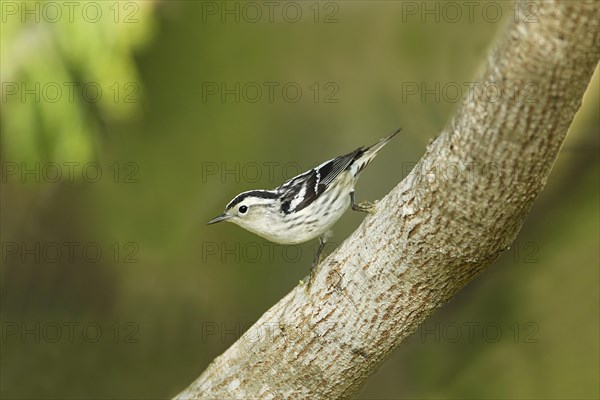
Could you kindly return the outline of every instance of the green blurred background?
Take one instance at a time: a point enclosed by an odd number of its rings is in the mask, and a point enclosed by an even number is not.
[[[363,174],[357,188],[358,199],[379,199],[405,176],[424,151],[425,145],[444,128],[486,57],[489,46],[508,19],[528,17],[513,2],[476,2],[472,19],[464,2],[450,9],[441,2],[374,2],[236,3],[176,1],[57,3],[3,1],[1,43],[2,108],[1,113],[2,208],[1,323],[1,398],[169,398],[187,386],[254,321],[307,274],[316,243],[287,247],[271,244],[231,224],[205,226],[236,193],[253,188],[271,188],[312,165],[374,141],[399,126],[405,130]],[[599,398],[599,87],[597,72],[549,179],[515,244],[497,263],[442,308],[372,376],[357,398]],[[337,223],[330,251],[356,228],[364,216],[349,212]]]

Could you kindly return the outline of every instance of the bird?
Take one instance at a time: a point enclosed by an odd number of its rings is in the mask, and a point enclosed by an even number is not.
[[[302,243],[318,237],[319,245],[310,269],[308,285],[312,282],[315,268],[319,263],[322,251],[327,241],[332,235],[331,228],[349,207],[355,211],[374,213],[375,204],[364,201],[359,203],[355,202],[355,186],[360,174],[386,144],[402,130],[401,127],[369,147],[361,147],[347,154],[328,160],[301,174],[289,179],[275,189],[267,190],[249,190],[236,195],[227,205],[221,214],[209,220],[207,224],[213,224],[223,221],[231,222],[272,242],[289,245]]]

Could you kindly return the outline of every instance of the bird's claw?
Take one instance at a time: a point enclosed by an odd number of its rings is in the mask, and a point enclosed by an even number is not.
[[[365,212],[370,214],[374,214],[376,210],[376,204],[377,202],[372,203],[367,201],[362,201],[358,203],[353,205],[352,208],[355,211]]]

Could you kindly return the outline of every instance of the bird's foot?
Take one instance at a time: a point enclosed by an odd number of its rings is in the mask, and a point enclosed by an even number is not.
[[[312,285],[313,282],[316,274],[315,275],[316,268],[319,264],[321,260],[321,257],[319,256],[318,260],[316,260],[312,263],[309,274],[308,279],[305,281],[304,279],[299,281],[301,284],[305,284],[304,288],[308,295],[308,291]]]
[[[374,214],[376,210],[376,206],[377,202],[373,202],[373,203],[366,201],[361,201],[361,202],[353,204],[352,205],[352,209],[355,211],[365,212],[370,214]]]

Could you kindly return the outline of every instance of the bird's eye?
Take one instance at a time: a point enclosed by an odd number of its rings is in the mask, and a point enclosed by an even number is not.
[[[249,208],[245,205],[243,205],[239,207],[238,211],[242,214],[246,213],[248,209]]]

